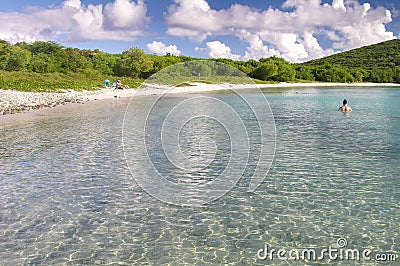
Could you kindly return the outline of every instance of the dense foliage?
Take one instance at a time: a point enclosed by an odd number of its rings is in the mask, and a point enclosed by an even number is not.
[[[363,47],[349,51],[332,55],[327,57],[310,61],[302,64],[304,66],[313,69],[319,69],[319,74],[315,74],[316,80],[327,81],[333,77],[320,72],[322,71],[320,69],[336,69],[335,73],[340,69],[345,70],[358,81],[373,82],[393,82],[400,83],[400,40],[396,39],[368,46]],[[341,76],[345,75],[338,73],[333,76],[336,81],[337,75]],[[349,79],[350,75],[346,78]],[[318,76],[320,74],[323,76]]]
[[[48,90],[66,88],[78,89],[82,88],[99,87],[104,79],[117,79],[122,77],[130,83],[134,84],[169,66],[198,59],[184,56],[176,56],[169,54],[162,56],[147,54],[139,48],[131,48],[119,54],[110,54],[97,50],[84,50],[64,47],[54,42],[19,43],[12,45],[5,41],[0,41],[0,88],[11,88],[25,90]],[[210,59],[233,67],[243,72],[252,78],[266,82],[292,82],[311,81],[334,82],[400,82],[400,40],[394,40],[365,47],[300,64],[292,64],[279,57],[263,58],[259,60],[237,61],[226,59]],[[228,68],[220,67],[215,74],[203,64],[204,69],[196,70],[203,76],[215,75],[222,76],[230,76],[232,71]]]

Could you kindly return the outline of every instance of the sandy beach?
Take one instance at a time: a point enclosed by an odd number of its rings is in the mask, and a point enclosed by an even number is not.
[[[123,90],[107,89],[103,88],[95,91],[77,91],[69,90],[56,93],[23,92],[10,90],[0,90],[0,115],[11,114],[42,108],[51,108],[59,105],[72,104],[82,104],[88,101],[148,95],[160,95],[166,93],[172,94],[175,93],[196,93],[217,91],[234,89],[235,90],[241,89],[258,88],[262,89],[269,88],[287,88],[332,87],[400,87],[400,84],[390,83],[290,83],[268,84],[231,84],[225,83],[219,84],[191,83],[188,86],[176,87],[166,85],[152,84],[146,84],[137,89],[127,89]]]

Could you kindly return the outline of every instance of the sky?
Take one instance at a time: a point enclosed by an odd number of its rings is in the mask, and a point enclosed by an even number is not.
[[[13,44],[17,42],[54,41],[64,46],[85,49],[97,49],[111,53],[120,53],[132,47],[139,47],[148,53],[163,55],[167,53],[203,58],[227,58],[238,60],[258,59],[273,56],[281,57],[290,62],[301,62],[400,37],[400,1],[396,0],[287,0],[283,1],[263,0],[105,0],[7,0],[0,3],[0,39],[8,41]]]

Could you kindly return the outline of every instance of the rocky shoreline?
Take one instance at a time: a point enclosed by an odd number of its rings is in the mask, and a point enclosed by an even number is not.
[[[40,108],[47,107],[51,108],[58,105],[62,105],[72,103],[83,103],[89,101],[91,96],[101,94],[104,90],[90,91],[79,91],[67,90],[60,92],[42,92],[44,93],[36,92],[25,92],[10,90],[0,90],[0,115],[11,114],[17,113],[23,111],[27,111]]]

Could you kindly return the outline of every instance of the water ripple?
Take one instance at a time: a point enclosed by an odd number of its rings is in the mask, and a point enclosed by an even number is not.
[[[392,96],[399,91],[380,92],[373,97],[363,90],[312,90],[302,96],[286,93],[266,94],[274,113],[277,127],[277,143],[275,160],[268,176],[255,192],[247,192],[246,177],[251,176],[252,164],[234,189],[206,208],[177,207],[162,203],[143,192],[132,179],[122,156],[121,131],[124,108],[127,103],[122,100],[86,105],[64,112],[55,112],[27,121],[0,128],[2,154],[0,160],[0,259],[4,265],[36,264],[52,265],[119,264],[148,264],[152,265],[185,264],[266,264],[256,259],[256,253],[266,242],[276,248],[311,247],[326,247],[334,244],[338,237],[345,237],[353,248],[373,247],[375,251],[398,251],[400,215],[398,208],[400,193],[397,185],[400,174],[399,159],[400,125],[394,117],[399,117],[397,105]],[[183,134],[183,146],[191,150],[190,140],[200,138],[211,129],[220,148],[216,156],[228,158],[224,151],[224,133],[218,125],[197,120]],[[334,111],[344,94],[352,101],[354,112],[346,116]],[[203,172],[179,176],[180,182],[205,182],[202,176],[210,176],[205,167]],[[216,167],[216,177],[225,164],[221,161]],[[159,164],[160,171],[170,171],[167,164]],[[373,104],[375,112],[368,111]],[[192,149],[193,155],[200,151]],[[173,170],[170,177],[175,178]]]

